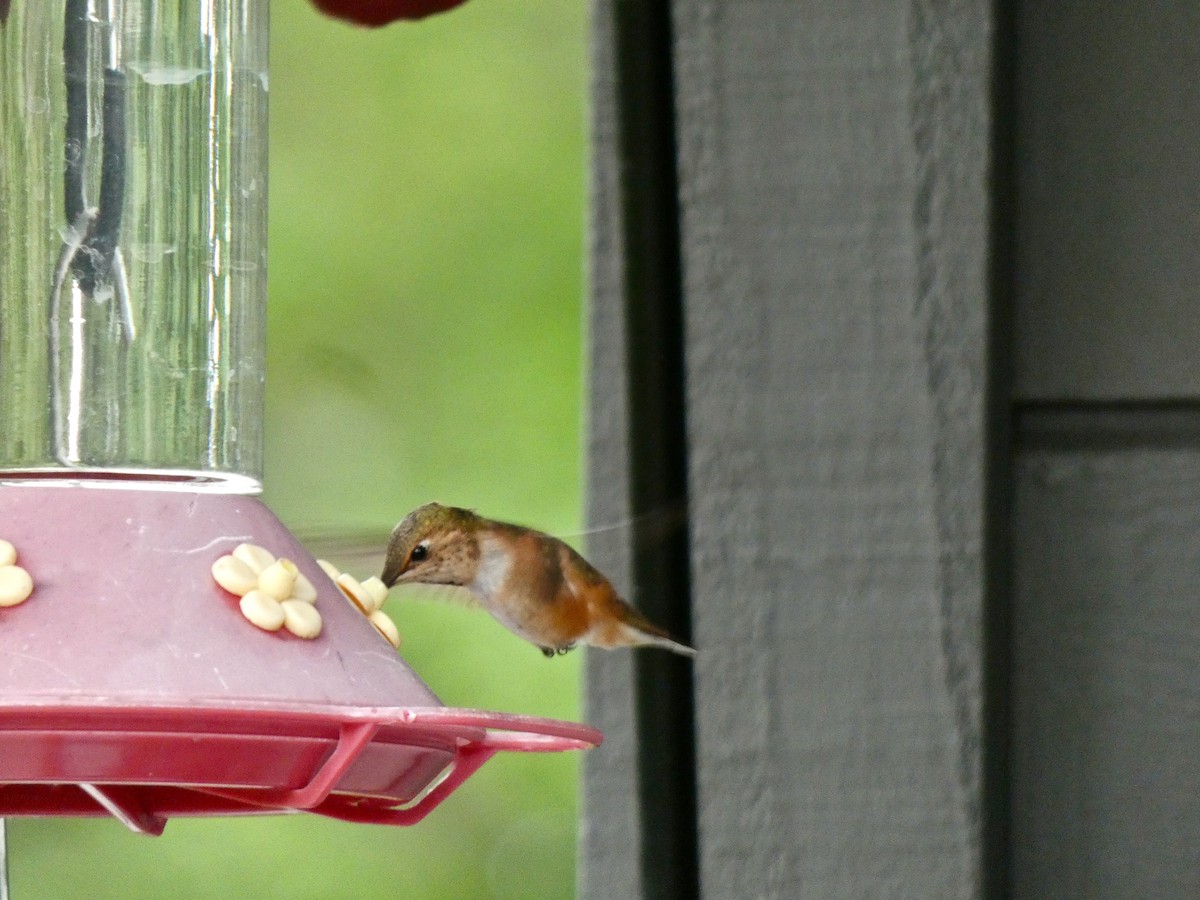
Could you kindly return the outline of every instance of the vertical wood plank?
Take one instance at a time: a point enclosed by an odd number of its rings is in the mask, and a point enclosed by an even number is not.
[[[700,2],[677,5],[677,53],[691,420],[695,614],[703,888],[707,896],[970,896],[981,891],[981,693],[986,367],[990,21],[987,3],[853,3],[833,5]]]

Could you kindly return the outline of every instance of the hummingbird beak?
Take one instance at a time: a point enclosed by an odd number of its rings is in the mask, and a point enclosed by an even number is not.
[[[383,572],[381,576],[381,580],[389,589],[398,584],[410,582],[411,569],[407,566],[399,566],[394,563],[386,563]]]

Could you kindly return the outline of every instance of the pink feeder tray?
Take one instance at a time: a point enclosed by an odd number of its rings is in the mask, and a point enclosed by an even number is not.
[[[0,816],[111,815],[138,832],[160,834],[168,817],[306,811],[354,822],[406,825],[420,820],[498,751],[557,751],[595,747],[603,736],[589,727],[562,721],[445,707],[260,500],[238,494],[198,492],[165,480],[45,480],[0,486],[0,537],[12,543],[35,585],[22,604],[0,610]],[[316,588],[323,629],[314,640],[259,629],[242,616],[237,599],[214,582],[212,562],[245,541],[292,560]]]

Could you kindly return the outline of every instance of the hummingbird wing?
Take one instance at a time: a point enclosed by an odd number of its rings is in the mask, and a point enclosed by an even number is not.
[[[328,560],[341,570],[365,577],[381,573],[390,531],[386,528],[370,526],[345,528],[334,526],[299,528],[294,533],[314,557]]]
[[[348,572],[361,580],[382,571],[390,530],[376,527],[344,528],[306,528],[297,531],[297,537],[314,557],[332,562],[339,570]],[[469,591],[450,585],[431,585],[413,584],[395,586],[392,590],[394,595],[433,600],[466,606],[479,606]]]
[[[426,599],[459,606],[482,608],[475,596],[466,588],[450,585],[404,584],[400,584],[391,589],[393,596]]]

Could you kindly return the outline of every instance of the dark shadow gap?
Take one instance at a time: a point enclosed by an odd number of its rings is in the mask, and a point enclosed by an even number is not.
[[[614,7],[625,314],[629,384],[630,486],[635,604],[682,642],[690,642],[690,600],[684,347],[671,10],[670,4],[641,0],[616,0]],[[683,898],[699,895],[693,678],[690,661],[666,652],[642,649],[635,658],[636,713],[642,880],[644,897]],[[683,510],[665,530],[655,520],[663,510]]]
[[[989,900],[1001,900],[1011,894],[1011,816],[1010,801],[1012,734],[1011,695],[1012,576],[1011,572],[1013,471],[1015,453],[1012,387],[1014,381],[1016,280],[1015,275],[1015,245],[1018,204],[1015,156],[1018,55],[1015,2],[998,2],[992,7],[993,27],[990,111],[991,118],[989,208],[988,312],[984,516],[983,674],[980,895]]]
[[[1016,444],[1019,450],[1098,452],[1143,449],[1161,450],[1178,449],[1200,449],[1200,401],[1185,399],[1161,399],[1134,401],[1049,401],[1020,403],[1015,408]]]

